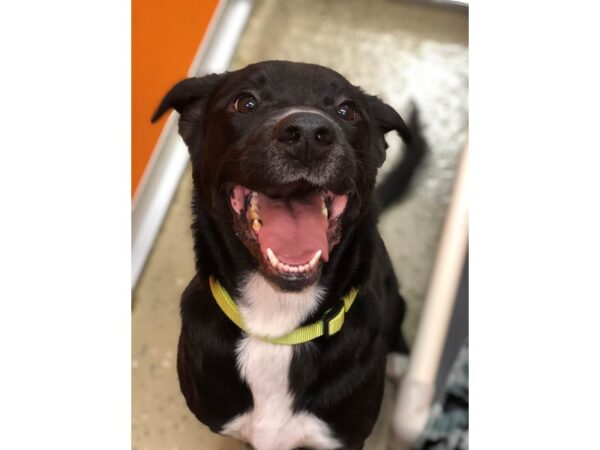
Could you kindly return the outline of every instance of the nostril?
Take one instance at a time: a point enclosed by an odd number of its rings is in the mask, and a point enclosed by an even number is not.
[[[334,139],[334,137],[332,131],[327,127],[319,127],[315,132],[315,140],[323,145],[329,145],[333,143]]]
[[[278,140],[283,143],[292,144],[296,142],[300,139],[301,135],[300,129],[297,126],[291,125],[286,127],[279,133]]]

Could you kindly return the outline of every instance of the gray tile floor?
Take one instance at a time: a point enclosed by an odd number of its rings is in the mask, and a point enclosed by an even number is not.
[[[463,10],[438,7],[415,2],[347,0],[258,0],[232,63],[232,70],[263,59],[285,59],[323,64],[337,70],[368,92],[379,95],[407,116],[413,103],[418,104],[430,153],[415,181],[411,194],[404,202],[383,213],[380,227],[401,283],[409,308],[404,330],[409,342],[413,340],[451,189],[458,155],[466,141],[467,130],[468,58],[468,16]],[[247,448],[235,440],[214,435],[198,422],[188,410],[179,391],[175,368],[176,346],[179,329],[178,303],[180,294],[194,273],[189,208],[191,182],[189,169],[183,177],[143,274],[134,293],[132,352],[132,445],[135,450],[230,450]],[[368,450],[387,448],[391,408],[393,403],[393,385],[387,386],[382,415],[367,445]],[[390,149],[384,172],[401,154],[398,138],[389,137]]]

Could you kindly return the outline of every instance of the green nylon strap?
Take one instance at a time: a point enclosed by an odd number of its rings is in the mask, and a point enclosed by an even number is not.
[[[340,300],[343,302],[338,311],[327,310],[323,319],[308,325],[298,328],[283,336],[275,338],[252,335],[269,343],[285,345],[292,345],[304,343],[323,336],[328,328],[328,335],[333,335],[340,331],[343,327],[345,315],[349,310],[357,296],[358,290],[354,288]],[[251,335],[244,326],[243,319],[236,305],[227,292],[212,275],[209,278],[210,288],[215,301],[227,317],[241,329]]]

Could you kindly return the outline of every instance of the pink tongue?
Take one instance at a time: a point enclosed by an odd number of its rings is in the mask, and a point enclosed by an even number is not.
[[[270,248],[281,262],[296,265],[307,263],[319,249],[322,250],[321,260],[327,261],[329,248],[327,238],[328,221],[321,211],[321,192],[312,192],[301,197],[289,198],[272,198],[262,194],[258,193],[258,202],[262,226],[258,234],[258,239],[262,251],[266,256],[266,249]]]

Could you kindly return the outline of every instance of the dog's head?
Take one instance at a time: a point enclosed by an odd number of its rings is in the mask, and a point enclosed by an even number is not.
[[[367,95],[336,72],[321,66],[279,61],[267,61],[225,74],[186,79],[175,85],[165,97],[154,115],[154,121],[172,107],[180,113],[179,131],[190,151],[195,187],[206,208],[222,219],[222,223],[235,233],[255,259],[262,274],[284,290],[299,290],[317,281],[334,248],[364,212],[374,187],[377,170],[385,160],[385,133],[395,129],[406,142],[410,132],[397,112],[374,96]]]

